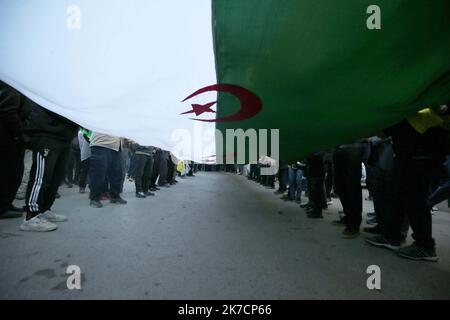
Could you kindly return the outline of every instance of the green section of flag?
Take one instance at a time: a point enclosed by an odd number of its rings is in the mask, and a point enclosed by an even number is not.
[[[229,83],[242,86],[252,91],[260,97],[263,103],[263,110],[256,117],[243,121],[217,124],[219,129],[252,128],[280,129],[280,159],[294,160],[319,150],[350,142],[362,137],[371,136],[426,106],[438,105],[450,100],[450,1],[444,0],[214,0],[216,63],[219,83]],[[226,93],[220,93],[218,103],[218,118],[235,113],[239,108],[238,100]],[[366,23],[369,16],[366,9],[375,3],[381,10],[381,30],[369,30]]]

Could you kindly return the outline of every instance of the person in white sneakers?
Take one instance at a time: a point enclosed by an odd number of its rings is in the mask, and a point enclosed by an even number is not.
[[[55,214],[51,209],[56,197],[59,186],[64,178],[66,163],[68,159],[69,152],[72,139],[76,136],[78,130],[78,126],[69,120],[47,110],[33,102],[25,128],[25,136],[28,146],[33,151],[33,160],[27,189],[25,206],[26,210],[26,216],[19,230],[26,231],[45,232],[57,229],[55,222],[67,221],[67,217]]]

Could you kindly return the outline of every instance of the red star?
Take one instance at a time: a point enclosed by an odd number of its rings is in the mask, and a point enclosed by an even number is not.
[[[192,110],[186,111],[188,112],[180,113],[182,114],[195,113],[196,116],[198,116],[206,112],[212,113],[216,113],[215,111],[210,108],[218,101],[213,101],[215,102],[211,102],[204,105],[196,104],[192,104]]]

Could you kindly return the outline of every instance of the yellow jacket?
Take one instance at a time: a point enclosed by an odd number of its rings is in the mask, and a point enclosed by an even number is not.
[[[425,133],[429,129],[433,127],[441,126],[449,128],[450,120],[450,116],[440,116],[437,112],[430,108],[426,108],[407,118],[407,120],[414,129],[421,134]]]

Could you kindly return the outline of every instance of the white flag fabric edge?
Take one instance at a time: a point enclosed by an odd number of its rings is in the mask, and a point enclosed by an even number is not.
[[[216,100],[216,94],[204,94],[189,101],[181,103],[184,98],[198,89],[216,83],[211,16],[211,0],[184,1],[180,0],[77,0],[67,1],[39,0],[0,0],[0,78],[40,105],[91,130],[132,139],[143,145],[154,145],[173,152],[176,157],[201,162],[203,158],[215,154],[214,123],[192,121],[193,114],[179,115],[191,109],[191,103],[207,103]]]

